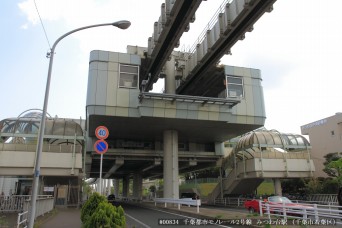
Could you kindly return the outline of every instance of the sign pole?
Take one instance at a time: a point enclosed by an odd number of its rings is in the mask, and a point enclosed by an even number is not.
[[[98,126],[95,131],[96,138],[100,139],[96,141],[94,145],[94,148],[97,153],[101,155],[100,161],[100,165],[99,184],[99,192],[101,196],[102,194],[102,169],[103,159],[103,155],[108,149],[108,143],[104,140],[109,136],[109,132],[106,126]]]
[[[100,173],[99,180],[100,184],[99,189],[100,195],[102,195],[102,168],[103,158],[103,154],[101,154],[100,165]]]

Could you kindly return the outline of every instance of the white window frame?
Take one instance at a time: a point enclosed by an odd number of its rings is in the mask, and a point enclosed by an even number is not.
[[[226,96],[227,98],[232,97],[242,97],[240,98],[244,97],[244,82],[243,77],[228,75],[226,75]],[[228,87],[230,86],[228,85],[234,85],[241,86],[242,92],[242,94],[240,96],[236,95],[234,96],[230,95],[230,92]],[[239,83],[233,83],[229,82],[229,78],[235,78],[241,80],[241,84]]]
[[[119,64],[119,78],[118,87],[121,88],[139,88],[139,66],[137,65],[123,64]],[[132,75],[133,77],[133,81],[131,81],[131,85],[130,85],[128,80],[126,85],[124,80],[124,84],[121,83],[122,75],[120,74]],[[122,66],[128,67],[132,67],[137,68],[137,73],[134,73],[122,71]],[[134,85],[134,80],[135,82],[134,76],[136,76],[136,85]]]

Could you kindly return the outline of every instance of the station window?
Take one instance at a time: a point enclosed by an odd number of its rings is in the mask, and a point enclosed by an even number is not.
[[[120,78],[119,87],[122,88],[138,88],[138,84],[139,68],[138,66],[130,65],[126,65],[120,64]]]
[[[227,74],[226,78],[227,96],[228,97],[242,97],[244,96],[243,85],[243,80],[241,77],[237,77],[229,76]]]

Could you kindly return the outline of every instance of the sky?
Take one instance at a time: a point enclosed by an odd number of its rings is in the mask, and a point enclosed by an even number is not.
[[[102,50],[126,53],[126,45],[147,46],[148,37],[152,36],[154,22],[159,19],[162,0],[151,0],[147,1],[135,0],[35,0],[36,8],[33,0],[2,0],[0,4],[2,18],[0,25],[2,29],[0,47],[0,66],[1,70],[0,81],[1,95],[0,120],[17,116],[29,109],[42,109],[49,62],[46,54],[57,39],[64,34],[76,28],[94,24],[105,23],[128,19],[132,24],[128,30],[122,30],[109,26],[80,31],[65,38],[56,46],[48,108],[49,115],[64,118],[85,118],[85,110],[88,74],[89,54],[91,50]],[[341,77],[342,45],[342,34],[340,30],[342,22],[342,0],[277,0],[273,6],[273,12],[264,14],[255,24],[253,32],[246,33],[245,39],[236,43],[231,50],[233,54],[222,57],[221,64],[261,69],[267,120],[264,125],[268,129],[275,129],[281,132],[300,134],[300,126],[334,115],[342,110],[342,81]],[[180,41],[180,48],[192,46],[220,5],[224,0],[208,0],[202,2],[196,13],[196,21],[190,25],[190,31],[184,34]],[[46,33],[43,28],[38,15],[41,17]]]

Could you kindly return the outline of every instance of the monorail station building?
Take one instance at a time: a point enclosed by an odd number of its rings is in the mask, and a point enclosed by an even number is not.
[[[129,45],[127,53],[121,53],[105,51],[92,51],[90,57],[87,102],[86,106],[87,118],[87,139],[86,168],[87,176],[93,178],[99,177],[100,163],[100,156],[94,151],[93,146],[96,140],[95,129],[99,126],[106,126],[109,131],[108,143],[109,149],[103,156],[103,178],[122,180],[124,188],[123,195],[127,194],[128,179],[133,178],[135,197],[140,197],[142,182],[142,178],[164,178],[164,197],[179,198],[178,183],[178,174],[194,170],[214,166],[219,158],[224,155],[224,141],[263,126],[266,117],[265,113],[260,71],[256,69],[228,66],[220,66],[210,73],[210,81],[215,88],[206,96],[196,96],[175,94],[177,82],[177,70],[175,66],[178,60],[179,53],[175,53],[164,69],[165,87],[165,93],[142,92],[141,88],[145,82],[141,78],[139,74],[144,58],[144,48]],[[209,82],[197,84],[197,88],[191,88],[199,93],[207,87]]]
[[[58,151],[65,161],[73,161],[62,165],[46,160],[42,163],[44,174],[48,175],[50,170],[64,171],[66,185],[68,178],[76,178],[79,183],[81,178],[91,178],[102,185],[100,179],[113,179],[115,195],[119,195],[119,182],[122,181],[122,197],[129,197],[129,182],[133,179],[133,198],[141,199],[143,179],[164,178],[163,198],[179,198],[179,174],[216,166],[219,160],[228,153],[223,142],[264,126],[266,118],[262,82],[261,71],[257,69],[217,64],[221,58],[230,51],[234,44],[245,37],[245,33],[252,31],[254,23],[265,13],[271,11],[275,0],[262,0],[250,1],[244,0],[225,1],[211,20],[192,48],[185,51],[178,51],[179,40],[183,33],[189,31],[190,25],[195,19],[195,13],[202,1],[187,1],[175,0],[162,3],[160,19],[154,23],[152,36],[148,38],[147,47],[127,46],[127,52],[123,53],[101,50],[94,50],[90,53],[87,96],[86,101],[86,120],[79,123],[48,118],[50,133],[46,129],[43,152],[47,156],[43,159],[52,159],[58,157],[57,151],[49,145],[58,144],[59,140],[72,145],[71,151]],[[5,132],[4,124],[19,126],[20,120],[4,121],[0,123],[0,158],[10,159],[6,143],[9,137],[37,137],[39,118],[33,120],[29,118],[23,121],[30,121],[24,126],[33,126],[25,132]],[[261,153],[270,142],[266,140],[265,144],[257,146],[259,150],[252,154],[247,162],[242,155],[239,175],[249,177],[261,177],[262,168],[267,166],[257,164]],[[95,131],[101,125],[108,129],[106,152],[101,154],[94,146],[97,142],[98,136]],[[30,148],[30,161],[23,161],[22,164],[30,175],[34,167],[34,151]],[[151,92],[157,80],[164,80],[164,90],[159,93]],[[247,163],[261,169],[248,174],[244,167]],[[247,145],[236,152],[245,155],[250,153]],[[8,171],[8,164],[0,161],[0,166]],[[27,147],[12,145],[11,148],[27,150]],[[258,139],[266,134],[256,133],[252,138]],[[274,153],[269,153],[275,158],[281,156],[270,147]],[[277,134],[272,134],[268,139],[280,139]],[[313,169],[309,167],[305,171],[308,176]],[[282,173],[288,173],[283,163]],[[19,164],[12,163],[11,171]],[[306,143],[295,142],[306,148]],[[221,189],[216,189],[215,198]],[[283,145],[283,150],[291,147]],[[5,175],[21,175],[9,173]],[[250,147],[256,147],[253,142]],[[303,154],[302,159],[308,158]],[[45,178],[50,180],[58,178]],[[289,159],[296,157],[291,155]]]

